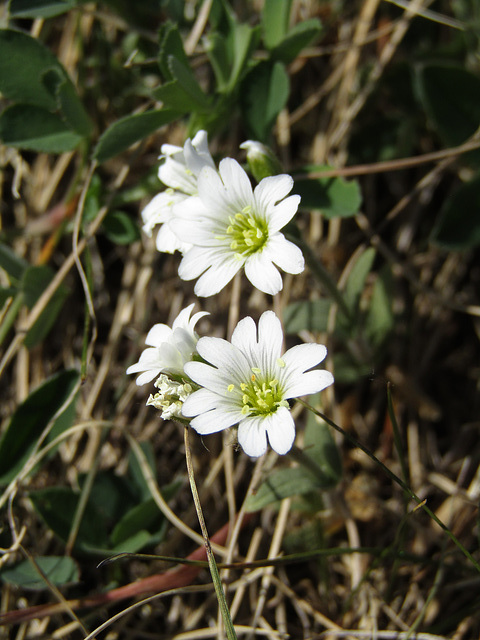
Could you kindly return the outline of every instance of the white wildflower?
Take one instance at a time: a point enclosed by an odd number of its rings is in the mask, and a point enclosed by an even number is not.
[[[295,427],[288,400],[320,391],[334,382],[332,374],[324,370],[310,370],[324,360],[326,353],[326,346],[315,344],[302,344],[294,347],[282,354],[283,336],[281,323],[273,311],[266,311],[261,317],[257,328],[252,318],[247,317],[239,322],[232,336],[231,342],[216,337],[202,337],[197,344],[197,351],[205,362],[193,361],[186,363],[184,369],[188,377],[203,388],[193,392],[184,402],[181,414],[192,419],[190,424],[199,434],[210,434],[238,424],[238,442],[249,456],[257,457],[266,452],[267,436],[271,447],[279,454],[285,454],[291,449],[295,436]]]
[[[165,420],[176,419],[185,420],[181,412],[183,403],[192,392],[194,387],[188,382],[181,382],[173,380],[164,374],[161,374],[154,384],[160,391],[153,395],[151,394],[146,404],[153,406],[161,411],[161,417]]]
[[[164,192],[157,194],[142,211],[143,230],[149,237],[156,225],[162,225],[157,235],[156,242],[157,249],[162,252],[173,253],[177,250],[184,253],[192,246],[179,240],[170,228],[173,206],[185,200],[189,197],[197,194],[197,179],[202,168],[206,166],[215,169],[214,162],[209,152],[208,147],[207,133],[201,129],[192,140],[188,139],[183,147],[167,144],[162,145],[160,158],[164,160],[159,169],[158,176],[160,180],[168,188]]]
[[[298,247],[287,240],[280,231],[295,215],[300,201],[298,194],[286,197],[293,187],[293,179],[285,174],[264,178],[253,191],[249,178],[238,162],[228,157],[221,161],[218,172],[207,166],[202,169],[198,177],[198,197],[193,196],[174,206],[171,227],[180,241],[194,245],[185,254],[179,266],[179,276],[186,281],[198,278],[195,288],[195,295],[210,296],[219,292],[243,266],[247,277],[255,287],[268,294],[275,294],[283,288],[282,278],[276,266],[289,273],[296,274],[304,270],[304,261],[302,253]]]
[[[194,328],[199,319],[209,314],[205,312],[199,312],[190,317],[195,304],[191,304],[181,311],[173,323],[171,328],[165,324],[157,324],[147,333],[146,344],[150,347],[143,351],[138,362],[127,369],[127,374],[137,373],[141,372],[136,381],[137,385],[143,385],[151,381],[161,373],[165,373],[180,376],[184,376],[184,364],[192,359],[196,352],[198,336]]]

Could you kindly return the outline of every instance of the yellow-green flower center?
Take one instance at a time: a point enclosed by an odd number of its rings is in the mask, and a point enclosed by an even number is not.
[[[250,415],[256,416],[261,415],[265,416],[276,412],[279,407],[289,407],[288,402],[284,400],[282,390],[277,379],[269,379],[262,376],[260,369],[252,368],[252,373],[248,381],[240,384],[241,399],[242,407],[241,411],[245,416]],[[232,384],[228,386],[228,392],[234,392],[237,388]]]
[[[229,225],[226,230],[227,236],[230,240],[230,248],[241,257],[247,257],[263,248],[268,239],[268,225],[262,220],[255,216],[250,205],[234,215],[229,216]]]

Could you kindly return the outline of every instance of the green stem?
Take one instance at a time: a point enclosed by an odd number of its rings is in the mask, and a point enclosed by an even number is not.
[[[4,317],[3,321],[0,326],[0,345],[2,344],[6,337],[9,331],[13,325],[18,314],[24,302],[24,297],[23,292],[19,291],[14,298],[9,308]]]
[[[211,546],[207,529],[194,476],[191,452],[189,440],[189,426],[185,425],[184,432],[184,436],[187,470],[194,502],[202,534],[204,539],[207,557],[211,575],[224,624],[228,640],[237,640],[237,636],[234,627],[226,601],[216,562]]]
[[[317,410],[299,397],[298,401],[310,411],[319,417],[341,434],[354,446],[361,450],[372,460],[381,467],[388,477],[402,488],[409,498],[415,501],[419,507],[423,509],[437,525],[441,527],[456,546],[473,565],[480,574],[480,565],[470,553],[444,523],[426,506],[425,501],[421,499],[412,491],[408,485],[395,474],[372,453],[354,437],[339,426],[325,415]]]

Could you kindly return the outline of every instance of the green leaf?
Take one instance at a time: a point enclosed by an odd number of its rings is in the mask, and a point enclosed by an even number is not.
[[[82,139],[81,135],[71,130],[59,116],[41,107],[24,104],[14,104],[3,111],[0,115],[0,138],[5,145],[30,150],[49,153],[61,153],[75,149]]]
[[[54,324],[69,292],[65,286],[61,285],[55,292],[39,317],[27,334],[24,340],[24,345],[30,349],[44,339]],[[47,266],[29,266],[25,271],[23,275],[21,286],[24,296],[25,303],[29,309],[33,307],[54,276],[54,272]]]
[[[126,212],[120,211],[113,211],[108,213],[104,220],[102,225],[105,233],[109,240],[116,244],[123,245],[130,244],[141,238],[141,236],[139,228],[136,222]]]
[[[141,502],[148,500],[151,496],[151,492],[141,468],[138,459],[131,449],[128,456],[128,475],[131,481],[132,489],[138,497]],[[152,444],[148,441],[138,443],[145,456],[151,473],[155,477],[156,462],[155,453]]]
[[[229,55],[227,38],[223,35],[215,31],[206,37],[206,51],[213,69],[215,76],[217,92],[226,93],[229,86],[229,81],[231,73],[231,61]]]
[[[83,106],[72,83],[68,80],[60,83],[57,87],[56,94],[58,105],[64,119],[69,127],[84,137],[89,137],[93,131],[93,124]]]
[[[0,289],[0,307],[2,307],[9,298],[13,297],[18,293],[18,289],[14,287],[3,287],[1,288]]]
[[[301,467],[283,469],[270,475],[268,479],[262,483],[255,494],[250,496],[246,502],[246,508],[247,512],[251,512],[259,510],[268,505],[281,500],[285,498],[310,492],[318,486],[315,476],[306,471]]]
[[[102,135],[99,140],[94,152],[94,158],[100,163],[104,162],[109,159],[122,152],[135,143],[154,133],[159,129],[169,123],[178,118],[181,114],[175,111],[167,109],[154,110],[138,114],[130,115],[120,119],[111,125]]]
[[[379,272],[374,286],[369,308],[365,320],[365,335],[370,344],[375,348],[380,348],[394,327],[393,298],[393,278],[391,270],[387,265]]]
[[[376,253],[375,249],[370,247],[361,253],[352,267],[343,292],[344,300],[350,310],[352,316],[358,315],[358,308],[361,296],[365,287],[366,280],[372,268]]]
[[[246,504],[247,511],[256,511],[271,503],[293,496],[302,495],[315,490],[332,488],[339,482],[342,476],[342,467],[340,455],[328,427],[323,421],[319,421],[314,414],[309,414],[305,434],[304,450],[293,449],[290,454],[301,466],[293,468],[283,469],[270,475],[266,481],[262,483],[256,493],[248,498]]]
[[[211,102],[201,89],[193,73],[188,65],[185,65],[173,56],[169,56],[168,61],[171,74],[172,80],[152,91],[152,95],[155,99],[163,102],[166,107],[173,109],[180,113],[203,112],[209,112],[211,108]]]
[[[272,128],[279,113],[286,105],[289,95],[289,78],[284,66],[281,62],[262,62],[247,76],[242,84],[241,103],[245,118],[250,134],[253,138],[262,142],[267,142],[270,137]]]
[[[278,45],[284,38],[288,30],[292,0],[265,0],[261,18],[263,33],[263,39],[268,50],[272,49]]]
[[[129,510],[117,524],[112,533],[110,538],[112,546],[118,551],[124,551],[128,550],[122,545],[127,542],[131,548],[127,549],[131,552],[132,542],[134,539],[137,544],[142,544],[133,550],[138,551],[147,544],[158,544],[165,533],[165,527],[160,527],[164,518],[152,497]],[[140,531],[145,531],[149,536],[135,539],[135,535]]]
[[[469,71],[465,67],[445,64],[433,64],[417,67],[415,81],[415,89],[430,122],[447,146],[455,146],[464,142],[476,131],[480,124],[480,78]],[[478,163],[480,159],[480,152],[476,151],[467,155]]]
[[[359,210],[362,200],[360,186],[356,180],[346,181],[340,177],[334,178],[302,179],[296,179],[294,191],[301,196],[301,208],[309,210],[319,210],[328,219],[339,217],[349,217],[355,215]],[[318,172],[332,168],[325,165],[310,165],[301,169],[302,172]]]
[[[68,539],[73,520],[78,506],[79,494],[67,487],[52,487],[30,492],[29,497],[35,509],[50,529],[65,543]],[[89,501],[85,507],[84,516],[80,525],[75,548],[81,551],[91,551],[97,549],[108,549],[108,538],[104,521],[101,515]]]
[[[37,40],[23,32],[10,29],[1,29],[0,34],[0,90],[4,97],[15,101],[37,106],[51,111],[55,110],[57,105],[55,95],[46,85],[44,81],[44,74],[49,70],[54,69],[63,79],[68,80],[68,75],[53,53]]]
[[[317,19],[313,18],[296,24],[288,33],[284,39],[275,46],[271,52],[271,57],[287,64],[293,61],[303,49],[313,42],[320,34],[322,30],[322,23]]]
[[[284,321],[285,331],[290,334],[296,334],[305,330],[316,332],[323,332],[327,331],[328,321],[328,317],[331,305],[331,301],[323,298],[318,300],[306,301],[293,303],[287,306],[284,312]]]
[[[335,379],[335,383],[347,384],[351,384],[355,383],[371,374],[372,370],[371,366],[365,363],[358,362],[353,359],[350,354],[338,352],[333,355]]]
[[[72,399],[72,395],[78,383],[79,375],[76,370],[67,370],[54,375],[32,392],[22,404],[15,411],[0,441],[0,484],[6,484],[14,478],[26,463],[45,429],[58,413],[57,421],[67,408]]]
[[[322,474],[324,476],[322,487],[327,488],[335,486],[342,479],[342,462],[339,451],[332,436],[330,429],[326,423],[310,412],[308,415],[305,432],[303,453],[313,460],[317,466],[321,476],[317,475],[317,479],[320,483]],[[310,399],[310,404],[315,405],[315,397]]]
[[[57,586],[61,586],[78,582],[79,580],[79,572],[77,564],[72,558],[63,556],[39,556],[34,558],[34,562],[27,560],[22,561],[15,565],[4,569],[0,573],[0,579],[5,583],[10,584],[23,589],[34,590],[44,590],[49,588],[48,584],[39,572],[37,566],[50,582]]]
[[[480,176],[476,176],[473,180],[458,187],[448,196],[442,207],[436,224],[432,232],[431,238],[434,243],[449,250],[465,250],[473,248],[480,244]]]
[[[13,18],[50,18],[61,14],[67,12],[77,4],[74,0],[11,0],[10,5],[10,16]]]
[[[19,256],[7,245],[0,243],[0,268],[4,269],[11,278],[17,282],[21,280],[24,272],[29,266],[29,264],[26,260]]]
[[[170,21],[166,21],[160,28],[159,33],[159,48],[158,63],[163,77],[166,81],[174,79],[169,63],[169,57],[172,56],[185,66],[189,67],[189,61],[184,49],[182,40],[178,29],[178,25]]]

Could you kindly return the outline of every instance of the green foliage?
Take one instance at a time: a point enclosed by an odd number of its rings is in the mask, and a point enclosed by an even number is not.
[[[132,145],[174,120],[179,116],[178,112],[167,109],[160,110],[154,110],[143,113],[126,116],[113,123],[101,136],[94,151],[94,157],[100,164],[125,150]]]
[[[66,12],[73,8],[77,4],[76,0],[11,0],[9,7],[10,16],[16,18],[48,18],[56,16]]]
[[[57,153],[76,148],[81,140],[90,136],[93,126],[66,71],[55,56],[37,40],[22,32],[10,29],[1,29],[0,34],[0,48],[2,52],[0,59],[0,92],[15,103],[6,108],[0,115],[0,138],[7,145],[31,150]]]
[[[41,437],[46,434],[46,429],[50,424],[50,433],[58,434],[72,425],[73,416],[68,407],[75,406],[76,398],[74,394],[79,381],[79,373],[74,370],[60,372],[54,375],[32,392],[24,402],[14,412],[0,441],[0,484],[4,485],[11,481],[22,469],[34,450],[42,443]],[[68,411],[69,420],[64,420],[63,415]]]
[[[470,181],[457,187],[446,199],[442,207],[436,224],[431,237],[432,241],[444,248],[450,250],[464,250],[476,247],[480,244],[480,175]]]
[[[146,547],[160,543],[166,533],[167,523],[152,497],[135,458],[131,454],[127,476],[121,477],[110,471],[98,472],[91,488],[75,542],[75,553],[101,555],[124,552],[135,553]],[[64,543],[69,539],[72,524],[80,504],[80,492],[67,487],[58,486],[30,492],[29,496],[35,509],[45,523]],[[183,483],[176,481],[162,488],[162,494],[166,500],[172,498]],[[148,459],[153,455],[150,443],[143,443]],[[84,485],[85,477],[80,477],[80,485]]]
[[[284,65],[279,62],[266,62],[256,65],[246,78],[244,84],[244,90],[241,95],[242,109],[249,132],[250,137],[263,142],[268,142],[272,128],[279,113],[285,107],[289,94],[289,80]]]
[[[455,146],[464,142],[475,133],[480,124],[480,78],[461,66],[450,64],[431,64],[418,66],[416,76],[416,90],[432,127],[436,130],[444,143],[449,146]],[[476,151],[467,156],[477,164],[480,158],[480,152]]]
[[[7,584],[20,588],[37,591],[44,590],[49,588],[47,581],[57,587],[74,583],[79,582],[79,571],[77,563],[71,557],[61,556],[38,556],[31,560],[27,559],[18,563],[13,566],[5,568],[0,571],[0,580]]]
[[[68,289],[64,286],[60,286],[56,290],[47,305],[25,337],[24,343],[27,348],[32,348],[43,340],[52,328],[59,314],[68,295]],[[31,309],[36,303],[53,278],[54,273],[50,267],[46,266],[29,266],[22,275],[21,285],[19,291],[27,307]]]
[[[328,427],[325,423],[319,421],[313,414],[309,414],[305,431],[305,438],[303,451],[297,450],[292,453],[300,466],[281,470],[273,472],[260,486],[256,492],[247,499],[246,506],[247,511],[257,511],[268,505],[288,497],[307,494],[313,491],[331,489],[340,481],[342,474],[342,468],[340,456]]]
[[[320,211],[325,218],[348,217],[355,215],[361,206],[362,198],[359,184],[357,180],[347,181],[340,177],[334,178],[298,179],[295,182],[295,192],[302,197],[301,208],[308,210]],[[300,172],[316,173],[332,168],[325,165],[310,165],[302,168]]]
[[[120,245],[128,245],[140,239],[140,231],[137,223],[126,212],[117,210],[108,213],[103,222],[103,228],[106,236],[113,242]]]

